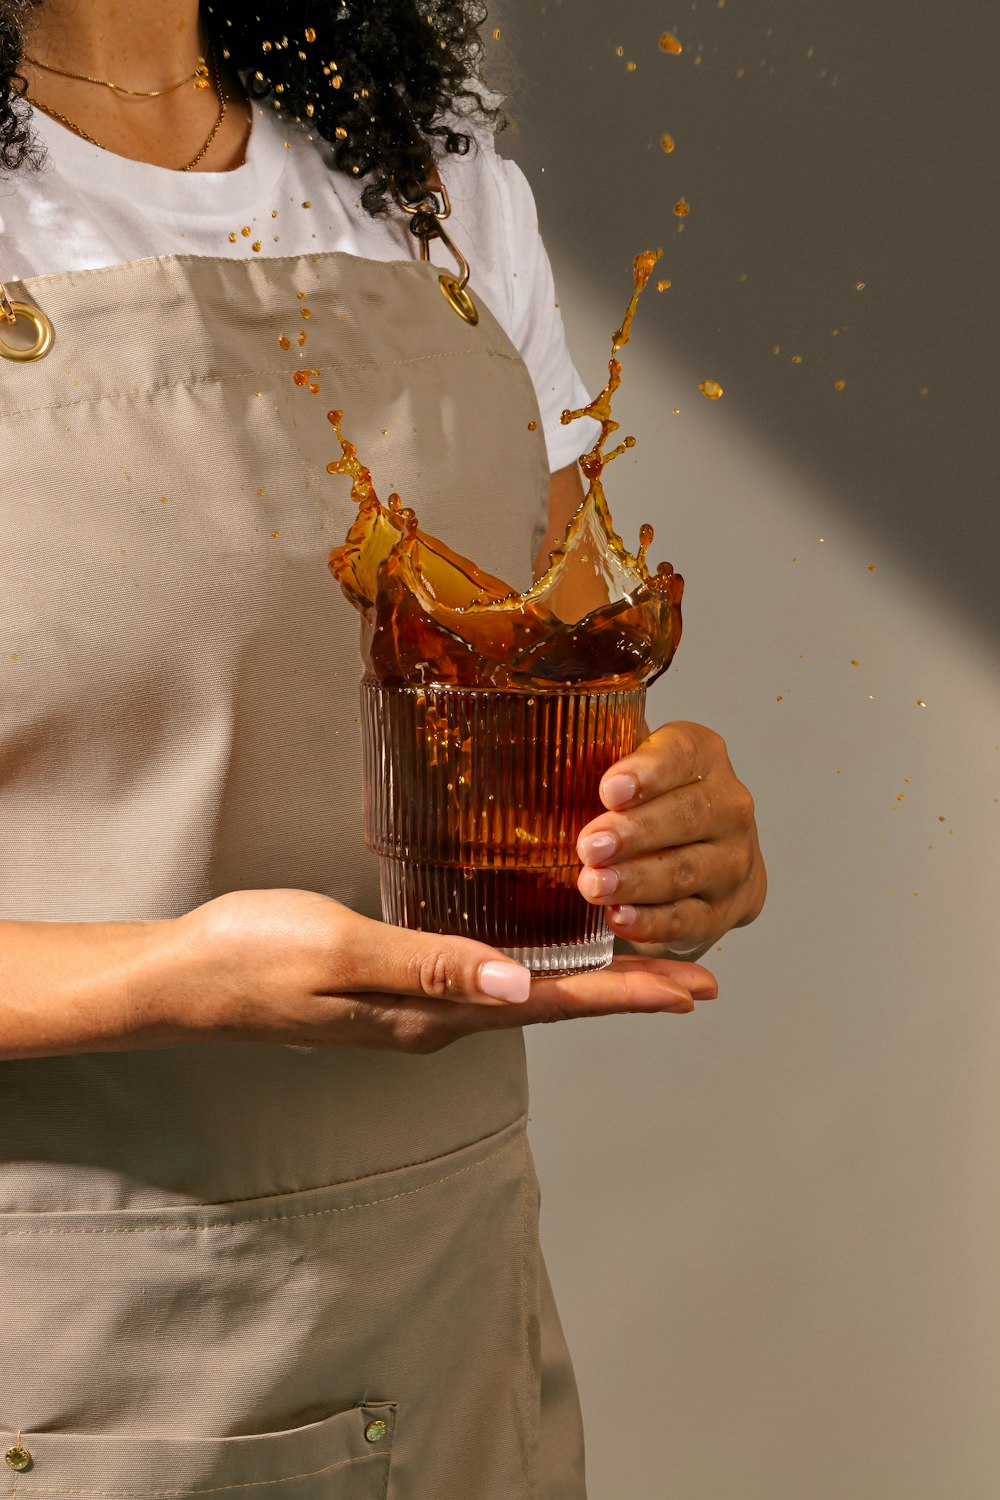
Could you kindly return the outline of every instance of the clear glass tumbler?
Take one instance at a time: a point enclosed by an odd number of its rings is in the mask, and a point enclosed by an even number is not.
[[[366,843],[379,858],[383,917],[388,922],[413,929],[473,937],[502,950],[541,976],[601,969],[610,962],[614,943],[602,909],[585,901],[575,885],[581,868],[575,846],[580,830],[602,810],[598,789],[604,771],[638,744],[645,704],[645,687],[606,691],[558,689],[537,692],[449,687],[387,686],[367,676],[362,683]]]

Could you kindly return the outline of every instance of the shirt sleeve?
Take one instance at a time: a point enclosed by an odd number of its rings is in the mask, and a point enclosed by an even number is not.
[[[504,235],[509,293],[509,334],[529,370],[538,400],[551,473],[572,464],[596,439],[599,426],[588,418],[564,426],[560,421],[563,410],[584,407],[591,398],[570,357],[549,259],[540,236],[534,198],[528,182],[515,163],[492,154],[500,197],[500,217]]]

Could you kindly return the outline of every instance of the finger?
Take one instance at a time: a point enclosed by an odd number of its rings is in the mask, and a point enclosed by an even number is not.
[[[345,936],[342,922],[332,958],[330,992],[356,991],[491,1005],[522,1005],[529,999],[531,972],[496,949],[469,939],[412,931],[358,917]]]
[[[645,906],[625,904],[608,908],[607,918],[611,931],[630,942],[675,945],[682,950],[700,947],[714,941],[725,927],[712,905],[697,898],[690,898],[682,901]]]
[[[357,996],[348,1018],[351,1028],[351,1046],[421,1052],[434,1052],[469,1033],[628,1013],[691,1013],[696,1000],[715,999],[718,989],[714,975],[697,963],[617,956],[609,968],[592,974],[533,980],[530,1000],[522,1005],[485,1005],[420,998],[407,998],[375,992]]]
[[[576,849],[582,863],[592,867],[607,865],[664,847],[730,840],[745,853],[755,843],[753,798],[731,772],[716,771],[709,776],[617,812],[604,812],[581,830]]]
[[[699,966],[678,964],[672,960],[615,959],[609,968],[592,974],[535,980],[531,1000],[525,1010],[526,1023],[611,1015],[666,1012],[689,1013],[694,1007],[696,995],[678,976],[685,970],[699,969],[699,977],[692,980],[698,992],[697,998],[710,998],[710,992],[718,990],[713,977]]]
[[[633,806],[705,778],[722,762],[729,764],[724,741],[713,731],[701,725],[680,721],[660,727],[633,752],[608,769],[600,783],[600,796],[609,812]]]
[[[736,859],[728,848],[705,843],[659,848],[653,853],[612,866],[582,869],[577,881],[579,891],[591,904],[604,905],[641,904],[662,904],[698,896],[709,900],[729,889],[731,869],[735,869]]]
[[[669,969],[670,977],[680,984],[698,1001],[717,999],[719,993],[718,980],[709,970],[697,962],[671,958],[654,960],[657,964]],[[614,966],[624,968],[630,966],[648,968],[653,960],[645,956],[623,953],[615,956]]]

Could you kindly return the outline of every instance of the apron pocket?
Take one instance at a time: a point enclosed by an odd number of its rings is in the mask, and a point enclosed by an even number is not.
[[[384,1500],[388,1489],[396,1410],[393,1403],[371,1402],[303,1427],[270,1434],[212,1439],[152,1438],[53,1433],[9,1435],[6,1439],[1,1493],[18,1500],[69,1495],[87,1500],[146,1500],[193,1495],[275,1500]]]
[[[18,1476],[0,1461],[0,1500],[6,1479],[10,1497],[78,1492],[85,1496],[207,1493],[234,1485],[272,1483],[274,1495],[311,1499],[319,1484],[328,1500],[384,1495],[370,1469],[387,1481],[383,1440],[343,1457],[376,1456],[353,1464],[325,1479],[299,1479],[337,1460],[295,1460],[276,1478],[255,1468],[256,1456],[312,1430],[301,1425],[331,1412],[330,1433],[353,1433],[353,1410],[372,1399],[391,1399],[406,1418],[395,1439],[390,1490],[396,1500],[516,1500],[531,1492],[540,1373],[537,1267],[537,1188],[522,1118],[458,1150],[390,1171],[279,1196],[212,1205],[0,1215],[0,1279],[8,1312],[17,1311],[16,1355],[0,1359],[0,1422],[10,1444],[20,1428],[37,1462]],[[171,1472],[117,1489],[96,1469],[133,1462],[149,1442]],[[217,1478],[215,1455],[231,1464],[251,1444],[244,1479]],[[77,1452],[87,1454],[98,1443],[94,1474],[86,1481],[73,1473]],[[71,1460],[58,1458],[58,1484],[45,1476],[60,1444],[80,1441]],[[186,1465],[207,1462],[210,1481]]]

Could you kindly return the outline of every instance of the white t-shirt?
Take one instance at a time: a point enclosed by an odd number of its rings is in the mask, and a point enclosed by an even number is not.
[[[385,261],[417,258],[420,248],[401,212],[373,220],[360,206],[360,182],[332,169],[328,143],[278,116],[270,106],[256,104],[245,164],[223,173],[183,173],[119,157],[89,144],[36,109],[31,124],[47,148],[48,161],[41,172],[23,171],[0,182],[0,282],[69,271],[103,268],[146,257],[185,253],[213,257],[288,256],[334,251]],[[574,462],[589,439],[590,423],[559,424],[562,410],[584,404],[588,397],[569,357],[548,259],[540,239],[533,195],[520,169],[497,155],[491,138],[478,133],[467,157],[446,157],[440,168],[453,204],[447,230],[472,266],[471,289],[489,307],[525,361],[537,393],[552,472]],[[440,240],[431,246],[433,262],[453,271],[455,266]]]

